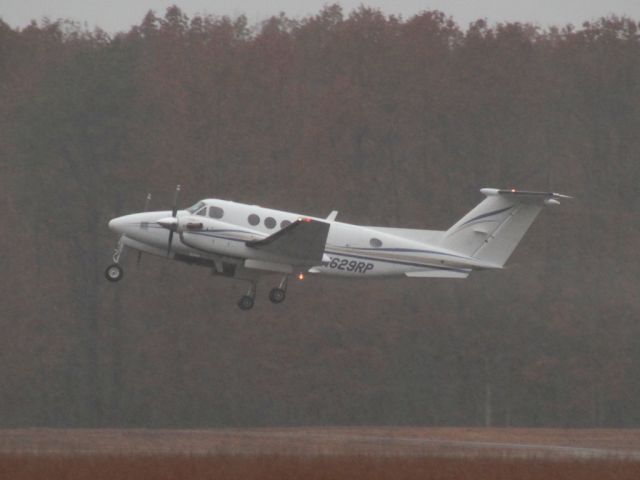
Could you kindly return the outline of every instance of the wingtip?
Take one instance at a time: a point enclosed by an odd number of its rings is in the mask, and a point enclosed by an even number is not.
[[[575,197],[567,195],[558,193],[553,192],[555,193],[551,194],[555,197],[566,199],[572,199]]]

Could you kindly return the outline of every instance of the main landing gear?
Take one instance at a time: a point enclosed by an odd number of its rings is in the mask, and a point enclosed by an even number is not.
[[[284,301],[286,297],[287,281],[287,276],[284,276],[279,285],[279,286],[272,289],[269,294],[269,298],[272,303],[278,304]]]
[[[272,289],[269,294],[269,298],[272,303],[278,304],[284,301],[286,297],[287,283],[287,276],[285,275],[278,286]],[[239,308],[246,311],[251,309],[254,305],[256,293],[256,282],[252,281],[249,289],[245,295],[241,297],[238,303]]]
[[[122,279],[124,274],[123,269],[119,265],[119,260],[122,253],[124,249],[123,239],[121,237],[114,252],[113,257],[113,264],[109,265],[105,270],[104,274],[106,279],[111,282],[116,282]]]
[[[241,310],[250,310],[254,305],[256,290],[256,282],[251,282],[250,288],[244,296],[239,300],[238,305]]]

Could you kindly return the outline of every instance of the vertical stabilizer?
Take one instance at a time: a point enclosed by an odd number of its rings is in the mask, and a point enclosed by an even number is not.
[[[441,245],[448,249],[499,267],[504,265],[528,229],[544,206],[559,204],[558,198],[571,198],[564,195],[548,192],[533,192],[484,188],[480,191],[487,197],[448,230],[443,237]]]

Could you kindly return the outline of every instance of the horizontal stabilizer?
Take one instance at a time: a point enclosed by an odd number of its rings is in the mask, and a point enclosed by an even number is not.
[[[329,223],[306,218],[296,221],[270,236],[263,239],[245,242],[247,246],[270,254],[292,265],[318,265],[322,263],[326,242],[330,227]]]
[[[513,189],[482,188],[480,191],[487,197],[497,195],[518,198],[519,201],[526,201],[527,199],[534,202],[539,202],[541,199],[546,205],[553,204],[558,204],[558,199],[570,199],[574,197],[553,192],[530,191]]]

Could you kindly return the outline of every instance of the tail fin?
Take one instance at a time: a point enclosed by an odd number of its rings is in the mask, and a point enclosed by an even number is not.
[[[558,198],[572,198],[567,196],[549,192],[535,192],[484,188],[480,191],[487,197],[456,223],[444,234],[441,245],[448,249],[499,267],[504,265],[528,229],[544,206],[559,204]]]

